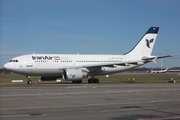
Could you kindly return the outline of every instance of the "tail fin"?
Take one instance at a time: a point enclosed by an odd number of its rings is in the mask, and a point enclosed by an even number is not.
[[[164,70],[167,71],[168,71],[168,67]]]
[[[125,55],[129,55],[132,56],[130,55],[146,56],[150,56],[152,52],[154,45],[154,44],[156,40],[157,35],[159,28],[160,27],[153,27],[149,28],[149,29],[140,40],[132,50],[125,54]]]

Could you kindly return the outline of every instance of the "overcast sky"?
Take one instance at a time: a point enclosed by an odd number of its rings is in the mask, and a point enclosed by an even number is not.
[[[160,27],[156,43],[153,50],[153,55],[176,55],[174,58],[163,59],[163,67],[173,67],[180,66],[180,0],[0,0],[1,17],[0,44],[0,67],[1,67],[12,58],[19,55],[35,53],[48,53],[67,54],[71,53],[90,54],[124,54],[133,48],[139,40],[149,28],[149,27],[154,26]],[[160,67],[160,59],[156,64],[152,63],[145,65],[145,67]]]

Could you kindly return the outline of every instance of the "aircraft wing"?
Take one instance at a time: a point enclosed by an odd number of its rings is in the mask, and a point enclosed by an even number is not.
[[[153,62],[151,61],[156,62],[156,60],[161,58],[172,57],[172,55],[168,55],[166,56],[158,56],[160,57],[156,56],[148,57],[143,57],[142,60],[144,61],[138,61],[124,62],[120,62],[108,63],[92,64],[83,65],[75,66],[63,66],[58,69],[61,69],[62,70],[70,68],[71,69],[76,68],[74,69],[79,68],[85,68],[95,70],[100,69],[102,67],[108,67],[123,66],[137,65],[141,65],[145,63],[151,62]]]
[[[89,69],[87,68],[93,69],[91,68],[100,69],[102,67],[115,67],[116,65],[121,66],[130,66],[131,64],[135,65],[139,65],[143,63],[141,61],[137,62],[137,61],[132,62],[134,61],[130,62],[120,62],[108,63],[94,64],[81,65],[77,66],[65,66],[58,68],[60,69],[64,70],[62,69],[73,68],[86,68]]]

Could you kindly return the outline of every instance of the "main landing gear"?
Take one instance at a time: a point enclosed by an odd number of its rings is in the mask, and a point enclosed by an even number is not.
[[[82,80],[78,80],[76,81],[72,81],[72,83],[82,83]]]
[[[88,79],[88,83],[99,83],[99,79],[96,79],[95,76],[92,76],[92,78]]]
[[[27,84],[31,85],[32,84],[31,77],[29,76],[27,76],[28,79]]]

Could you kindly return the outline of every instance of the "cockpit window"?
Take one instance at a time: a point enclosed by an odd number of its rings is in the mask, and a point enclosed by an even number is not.
[[[18,62],[18,60],[11,60],[8,62]]]

